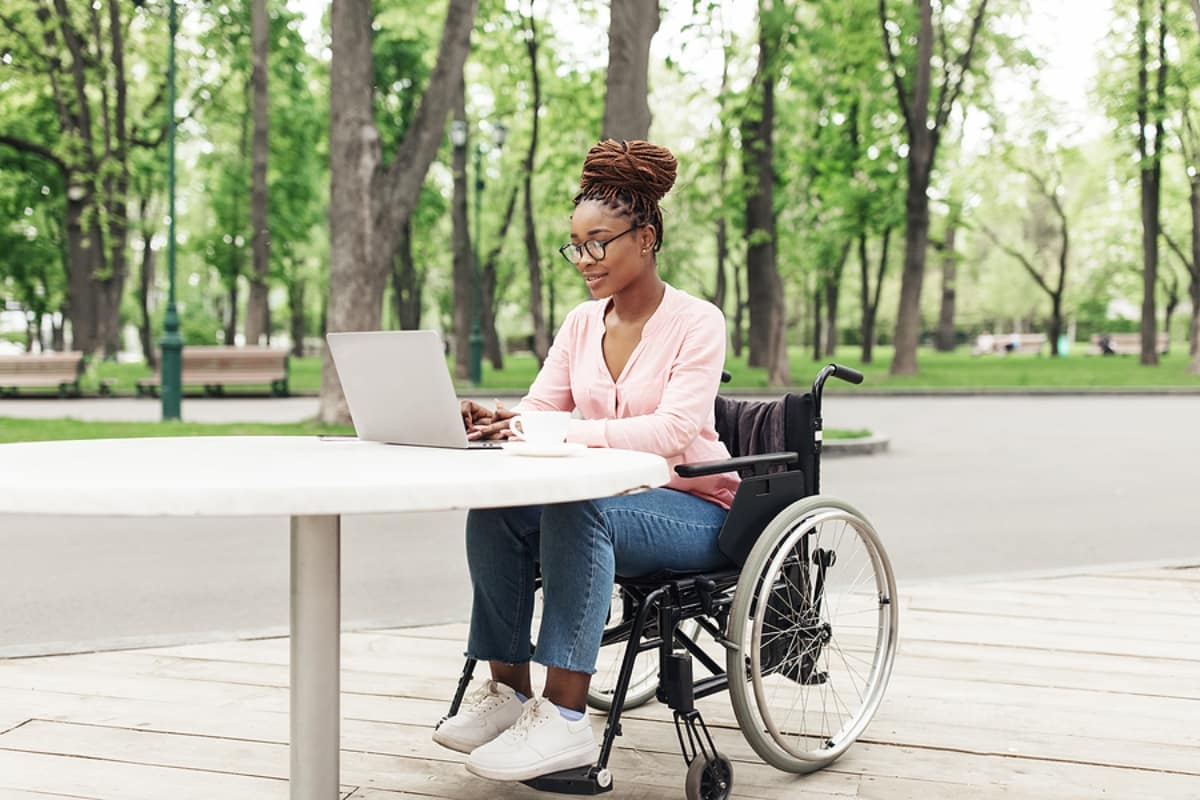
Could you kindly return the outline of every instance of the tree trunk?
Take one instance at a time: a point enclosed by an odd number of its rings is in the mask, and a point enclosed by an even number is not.
[[[823,355],[831,358],[836,355],[836,349],[840,339],[838,325],[838,308],[840,300],[840,290],[845,264],[849,254],[851,243],[848,239],[842,247],[832,274],[826,278],[824,287],[825,293],[824,301],[826,321],[824,341],[822,351]],[[817,360],[821,359],[818,354]]]
[[[531,2],[526,39],[527,51],[530,63],[532,95],[532,117],[531,138],[523,169],[524,187],[523,192],[524,236],[530,287],[529,303],[534,335],[533,344],[534,353],[540,366],[544,363],[550,347],[550,336],[543,314],[542,299],[543,295],[540,251],[536,234],[532,191],[532,181],[536,150],[538,142],[541,101],[540,71],[538,65],[538,42],[533,10]],[[619,15],[618,6],[622,4],[622,0],[614,0],[612,12],[614,26]],[[610,67],[608,97],[613,97],[613,72]],[[655,25],[657,28],[657,5],[655,1],[654,6]],[[645,89],[643,84],[642,102],[645,106]],[[628,136],[624,138],[646,138]],[[606,109],[606,130],[608,124]],[[616,38],[610,31],[610,37]]]
[[[268,223],[268,195],[267,180],[269,147],[268,143],[269,121],[268,70],[270,22],[267,11],[267,0],[253,0],[251,15],[252,41],[252,105],[253,127],[252,155],[251,226],[252,266],[245,321],[245,340],[247,345],[257,345],[264,336],[269,337],[268,316],[268,276],[270,264],[270,237]]]
[[[727,266],[729,250],[725,199],[728,195],[728,182],[727,178],[728,166],[729,132],[725,113],[720,113],[717,120],[720,126],[718,152],[718,191],[719,215],[716,221],[716,273],[714,290],[710,301],[724,312],[727,292]],[[719,96],[723,101],[727,94],[729,79],[729,45],[723,42],[722,49],[722,75]]]
[[[225,277],[229,306],[223,337],[224,345],[235,346],[238,326],[240,305],[239,294],[239,281],[243,274],[245,255],[244,244],[239,244],[240,232],[245,230],[242,214],[241,202],[246,187],[242,184],[234,189],[231,205],[230,229],[228,233],[231,239],[228,249],[228,264]],[[244,167],[249,155],[248,151],[251,133],[249,108],[251,92],[251,84],[248,79],[245,84],[246,107],[241,114],[238,154],[238,176],[244,176]],[[257,344],[257,340],[253,342],[247,340],[246,344]]]
[[[497,275],[495,262],[485,264],[480,277],[482,301],[481,314],[481,330],[483,337],[483,356],[490,361],[493,369],[498,370],[503,369],[503,353],[495,322],[496,310]]]
[[[89,205],[87,189],[71,180],[77,176],[73,172],[68,174],[66,183],[67,193],[64,230],[67,242],[67,261],[68,271],[66,292],[67,300],[66,305],[71,328],[71,349],[91,354],[97,347],[96,330],[96,296],[93,290],[93,273],[100,265],[94,260],[98,251],[84,225],[84,217]]]
[[[332,46],[330,96],[330,271],[326,323],[329,331],[368,330],[379,328],[384,290],[393,262],[400,231],[416,206],[428,167],[436,156],[454,89],[459,83],[467,54],[478,0],[450,0],[436,64],[415,117],[389,165],[383,168],[373,106],[372,19],[369,0],[336,0],[331,11]],[[346,422],[349,418],[340,384],[326,347],[323,356],[319,419],[327,423]]]
[[[1139,127],[1138,140],[1140,163],[1142,237],[1143,249],[1143,298],[1140,323],[1141,343],[1140,364],[1155,366],[1158,362],[1157,346],[1157,313],[1156,306],[1158,242],[1160,228],[1161,154],[1164,129],[1162,120],[1166,70],[1165,35],[1166,30],[1165,9],[1166,0],[1160,0],[1159,23],[1159,61],[1157,101],[1152,104],[1149,89],[1149,50],[1146,38],[1149,26],[1146,11],[1146,0],[1139,0],[1137,29],[1139,37],[1138,114]],[[1148,139],[1147,130],[1152,125],[1155,134],[1152,148]]]
[[[468,152],[470,141],[468,137],[465,145],[453,147],[452,162],[453,190],[451,205],[453,265],[453,331],[455,378],[465,380],[469,377],[470,357],[469,348],[475,269],[469,223],[468,209],[469,183],[467,174]],[[454,95],[452,112],[455,123],[469,131],[465,109],[465,84],[461,76]]]
[[[823,308],[824,280],[818,273],[815,277],[815,286],[811,295],[813,312],[812,317],[812,357],[814,361],[818,361],[822,358],[823,320]]]
[[[890,370],[893,375],[915,374],[918,370],[917,357],[920,329],[921,296],[928,242],[928,191],[936,146],[935,132],[928,125],[931,88],[931,63],[934,37],[931,0],[918,0],[919,12],[918,52],[913,84],[912,103],[908,119],[909,151],[907,159],[908,183],[905,204],[905,250],[899,304],[894,336],[894,355]]]
[[[139,277],[138,294],[138,303],[140,314],[138,329],[143,356],[148,367],[154,370],[157,366],[157,347],[153,337],[152,320],[149,304],[151,291],[154,285],[154,276],[155,270],[154,259],[155,255],[152,245],[153,233],[146,227],[148,201],[144,196],[140,203],[139,218],[142,222],[142,257]]]
[[[741,277],[742,270],[735,265],[733,272],[734,302],[734,310],[733,331],[731,337],[731,346],[736,357],[740,358],[746,346],[745,337],[745,318],[747,303],[743,297]]]
[[[393,281],[393,300],[399,327],[404,330],[415,330],[420,328],[423,281],[423,274],[417,269],[412,249],[412,240],[411,219],[403,225],[399,237],[395,264],[392,275]]]
[[[1191,371],[1200,373],[1200,179],[1191,181],[1189,203],[1190,207],[1192,227],[1191,243],[1192,257],[1191,256],[1189,291],[1192,308],[1192,316],[1189,334],[1189,354],[1194,360]],[[1198,23],[1200,23],[1200,12],[1198,12]]]
[[[747,194],[745,217],[747,292],[750,320],[748,365],[768,368],[768,384],[776,388],[791,383],[786,348],[786,325],[783,284],[777,269],[775,219],[773,200],[774,178],[773,164],[774,72],[768,38],[764,24],[760,21],[758,62],[754,82],[759,105],[748,110],[742,130],[744,172],[752,184]],[[760,20],[764,10],[760,5]]]
[[[287,287],[290,319],[290,333],[292,342],[291,353],[293,357],[299,358],[304,356],[304,339],[306,332],[306,316],[305,305],[306,283],[305,279],[297,279],[288,283]]]
[[[235,271],[233,280],[227,284],[227,302],[228,306],[223,336],[223,343],[228,346],[236,344],[236,336],[239,302],[239,282]],[[231,268],[240,270],[240,261],[237,249],[231,249],[230,254]]]
[[[937,333],[935,343],[938,352],[953,352],[956,346],[955,318],[956,296],[956,281],[957,253],[955,248],[958,218],[952,212],[949,218],[943,245],[941,301]]]
[[[873,362],[873,348],[875,343],[877,320],[883,280],[886,271],[892,228],[883,229],[881,244],[881,250],[873,294],[870,288],[869,264],[867,253],[867,239],[864,233],[860,238],[861,288],[862,318],[862,360],[865,365]]]
[[[945,51],[946,33],[944,27],[936,33],[942,48],[940,56],[943,79],[931,120],[930,103],[932,95],[932,58],[935,35],[931,0],[918,0],[918,25],[916,62],[912,70],[902,70],[897,66],[887,14],[886,0],[879,0],[879,17],[886,55],[890,66],[908,137],[907,176],[905,232],[905,254],[895,332],[895,350],[890,372],[894,375],[914,374],[918,371],[917,353],[920,331],[921,294],[928,242],[928,190],[941,130],[946,124],[969,71],[976,41],[986,12],[988,0],[981,0],[973,16],[966,46],[951,68],[951,54]],[[905,85],[906,76],[902,72],[912,72],[911,91]]]
[[[371,270],[375,250],[382,243],[375,241],[375,198],[372,185],[381,157],[379,139],[373,116],[372,20],[369,0],[338,0],[331,8],[332,51],[330,69],[330,271],[326,318],[327,331],[378,329],[381,309],[372,307],[375,277]],[[341,387],[326,347],[323,352],[321,395],[319,418],[328,425],[348,418]]]
[[[601,138],[644,140],[648,135],[651,118],[648,102],[648,76],[650,43],[659,26],[659,0],[612,0],[610,9],[609,52],[605,106]]]

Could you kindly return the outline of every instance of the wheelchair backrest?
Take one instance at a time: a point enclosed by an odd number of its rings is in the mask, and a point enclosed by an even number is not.
[[[814,405],[811,394],[798,395],[787,394],[777,400],[753,401],[717,396],[715,408],[715,419],[718,435],[733,457],[778,452],[794,452],[799,456],[795,464],[776,466],[770,474],[745,477],[740,485],[718,540],[721,551],[740,567],[765,525],[782,510],[797,500],[815,493],[818,464],[814,439],[815,422]]]

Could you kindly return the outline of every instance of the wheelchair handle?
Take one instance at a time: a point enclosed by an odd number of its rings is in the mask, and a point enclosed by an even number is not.
[[[853,384],[861,384],[864,380],[864,375],[860,372],[852,368],[836,364],[832,364],[833,370],[833,376]]]

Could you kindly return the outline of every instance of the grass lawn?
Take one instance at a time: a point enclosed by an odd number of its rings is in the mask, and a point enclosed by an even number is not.
[[[796,348],[790,349],[790,363],[793,386],[809,386],[820,369],[831,360],[862,371],[866,379],[859,388],[834,380],[827,384],[831,389],[857,391],[876,389],[907,390],[1103,388],[1141,388],[1200,387],[1200,376],[1189,373],[1190,360],[1185,346],[1179,346],[1161,358],[1158,367],[1142,367],[1134,356],[1103,357],[1083,354],[1079,349],[1073,354],[1058,358],[1025,354],[974,356],[965,348],[951,354],[922,349],[918,354],[919,375],[895,377],[887,375],[893,354],[892,347],[877,347],[872,364],[862,365],[860,348],[842,347],[834,359],[813,360],[809,351]],[[536,373],[536,361],[530,356],[512,356],[507,359],[503,372],[495,372],[485,362],[482,385],[484,389],[520,389],[528,386]],[[766,369],[746,367],[745,358],[729,356],[726,366],[733,378],[726,388],[754,389],[767,387]]]
[[[353,429],[345,426],[327,426],[312,422],[285,424],[238,423],[226,424],[215,424],[176,422],[95,422],[72,419],[28,419],[0,417],[0,443],[78,439],[127,438],[176,436],[283,435],[353,434]]]
[[[862,365],[859,348],[840,347],[836,361],[863,371],[867,379],[861,387],[852,387],[835,380],[828,385],[835,390],[915,390],[1149,388],[1200,387],[1200,377],[1189,373],[1190,360],[1184,344],[1176,344],[1157,367],[1142,367],[1134,356],[1103,357],[1083,354],[1083,345],[1077,345],[1074,354],[1059,358],[1024,354],[973,356],[964,347],[953,353],[940,353],[923,349],[918,353],[919,375],[896,377],[887,375],[893,353],[890,347],[877,348],[872,365]],[[503,370],[497,371],[485,360],[481,386],[473,391],[521,391],[529,386],[537,372],[537,362],[530,353],[506,356]],[[114,394],[133,395],[138,380],[152,373],[143,363],[123,364],[102,361],[92,365],[80,383],[85,394],[97,395],[101,380],[110,381]],[[320,390],[320,358],[293,358],[289,360],[290,388],[293,394],[315,394]],[[745,358],[729,357],[726,367],[734,376],[727,389],[758,389],[768,387],[765,369],[746,367]],[[807,349],[792,348],[790,362],[793,386],[807,387],[828,359],[813,361]],[[228,395],[269,393],[269,386],[228,387]],[[24,389],[21,394],[56,395],[55,389]],[[185,394],[200,394],[201,387],[185,387]],[[462,385],[460,391],[471,391],[473,387]]]
[[[241,436],[254,435],[271,436],[332,434],[336,435],[353,434],[353,428],[348,426],[325,426],[314,421],[286,424],[244,423],[213,424],[178,422],[96,422],[71,419],[32,419],[0,417],[0,444],[31,441],[182,436]],[[824,432],[827,439],[844,439],[859,438],[871,435],[869,430],[843,430],[829,429]]]

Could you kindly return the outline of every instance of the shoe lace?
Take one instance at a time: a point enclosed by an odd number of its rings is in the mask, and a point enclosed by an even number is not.
[[[542,710],[548,706],[550,702],[543,698],[538,698],[527,703],[521,715],[514,724],[507,729],[503,735],[509,738],[525,738],[531,730],[545,721],[547,712]],[[557,714],[555,707],[550,710]]]
[[[498,690],[496,680],[487,680],[475,689],[467,696],[465,705],[473,711],[479,712],[484,711],[493,706],[503,703],[507,699]]]

